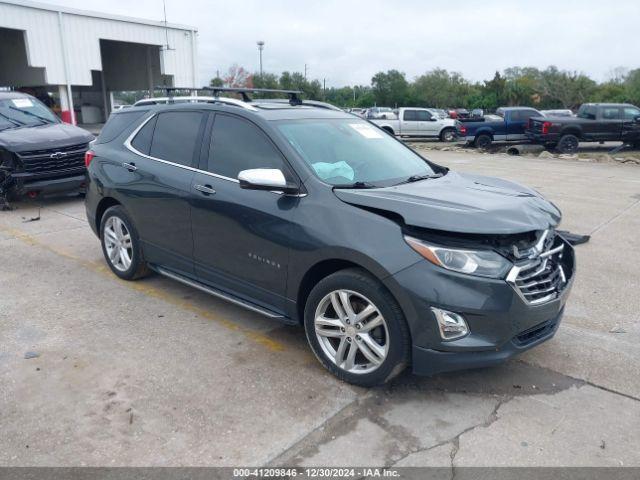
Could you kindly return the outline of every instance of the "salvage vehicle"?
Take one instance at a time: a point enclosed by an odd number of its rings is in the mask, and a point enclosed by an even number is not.
[[[578,111],[576,117],[546,117],[540,116],[531,118],[526,134],[530,141],[538,144],[542,144],[551,149],[555,148],[562,153],[573,153],[577,151],[581,142],[627,141],[625,137],[629,130],[629,124],[640,123],[640,108],[630,104],[602,103],[588,103],[581,106]],[[640,147],[635,141],[633,146]]]
[[[34,197],[43,194],[80,190],[85,183],[85,171],[84,156],[90,142],[94,137],[88,132],[75,126],[61,122],[52,111],[36,98],[20,92],[0,92],[0,208],[7,208],[10,199],[24,194]]]
[[[441,118],[426,108],[398,108],[398,118],[389,120],[370,120],[375,124],[392,135],[403,137],[425,137],[438,138],[442,141],[450,142],[456,139],[459,133],[460,123],[454,119],[448,118]]]
[[[525,133],[530,117],[542,115],[538,110],[528,107],[502,107],[496,110],[496,115],[500,116],[501,120],[493,120],[486,117],[465,121],[466,135],[465,141],[469,144],[482,149],[489,148],[494,141],[508,142],[528,140]]]
[[[506,180],[451,171],[424,158],[398,140],[352,114],[307,104],[293,91],[286,91],[291,103],[219,98],[217,104],[185,104],[136,107],[112,114],[105,129],[86,156],[89,183],[85,203],[88,222],[100,240],[106,262],[114,274],[124,280],[137,280],[152,271],[273,319],[304,327],[308,343],[321,364],[340,379],[366,387],[386,382],[409,366],[419,375],[494,365],[550,339],[558,328],[575,275],[575,250],[556,230],[561,218],[560,210],[534,190]]]

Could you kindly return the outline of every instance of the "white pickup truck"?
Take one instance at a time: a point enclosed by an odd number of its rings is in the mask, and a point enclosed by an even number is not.
[[[383,129],[394,135],[404,137],[427,137],[438,138],[442,141],[452,142],[457,138],[458,132],[458,122],[454,119],[441,119],[425,108],[398,108],[398,119],[372,119],[371,121]]]

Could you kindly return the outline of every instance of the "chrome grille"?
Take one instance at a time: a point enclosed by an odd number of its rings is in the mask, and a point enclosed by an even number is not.
[[[84,143],[70,146],[21,152],[17,154],[22,164],[25,173],[37,175],[44,175],[72,170],[80,170],[84,168],[84,155],[88,148],[88,144]]]
[[[556,298],[560,292],[564,289],[568,282],[566,267],[564,262],[565,244],[564,240],[558,236],[549,236],[541,253],[535,257],[514,266],[507,279],[526,302],[530,304],[541,304]]]

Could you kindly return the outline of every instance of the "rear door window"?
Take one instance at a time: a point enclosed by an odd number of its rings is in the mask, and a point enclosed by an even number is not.
[[[172,111],[158,114],[154,131],[149,155],[153,157],[181,165],[190,166],[193,164],[193,160],[204,116],[202,112],[194,111]]]
[[[595,106],[583,106],[579,109],[577,117],[581,118],[595,120],[596,118],[597,110]]]
[[[285,166],[285,161],[279,152],[263,132],[250,122],[233,116],[217,114],[215,120],[212,133],[207,168],[209,172],[233,179],[237,179],[238,173],[243,170],[262,168],[280,169],[288,177],[288,170]]]
[[[403,120],[406,121],[416,121],[418,120],[417,115],[417,111],[413,110],[405,110],[403,114]]]
[[[602,118],[606,120],[615,120],[620,119],[620,109],[617,107],[604,107],[602,110]]]

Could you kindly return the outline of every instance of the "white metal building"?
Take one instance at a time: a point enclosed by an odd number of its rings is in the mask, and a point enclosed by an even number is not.
[[[62,119],[73,124],[84,111],[93,118],[98,107],[101,119],[107,117],[111,107],[110,92],[128,90],[151,90],[158,85],[191,88],[197,87],[197,30],[192,27],[86,11],[38,3],[27,0],[0,0],[0,86],[19,87],[44,87],[59,93]]]

